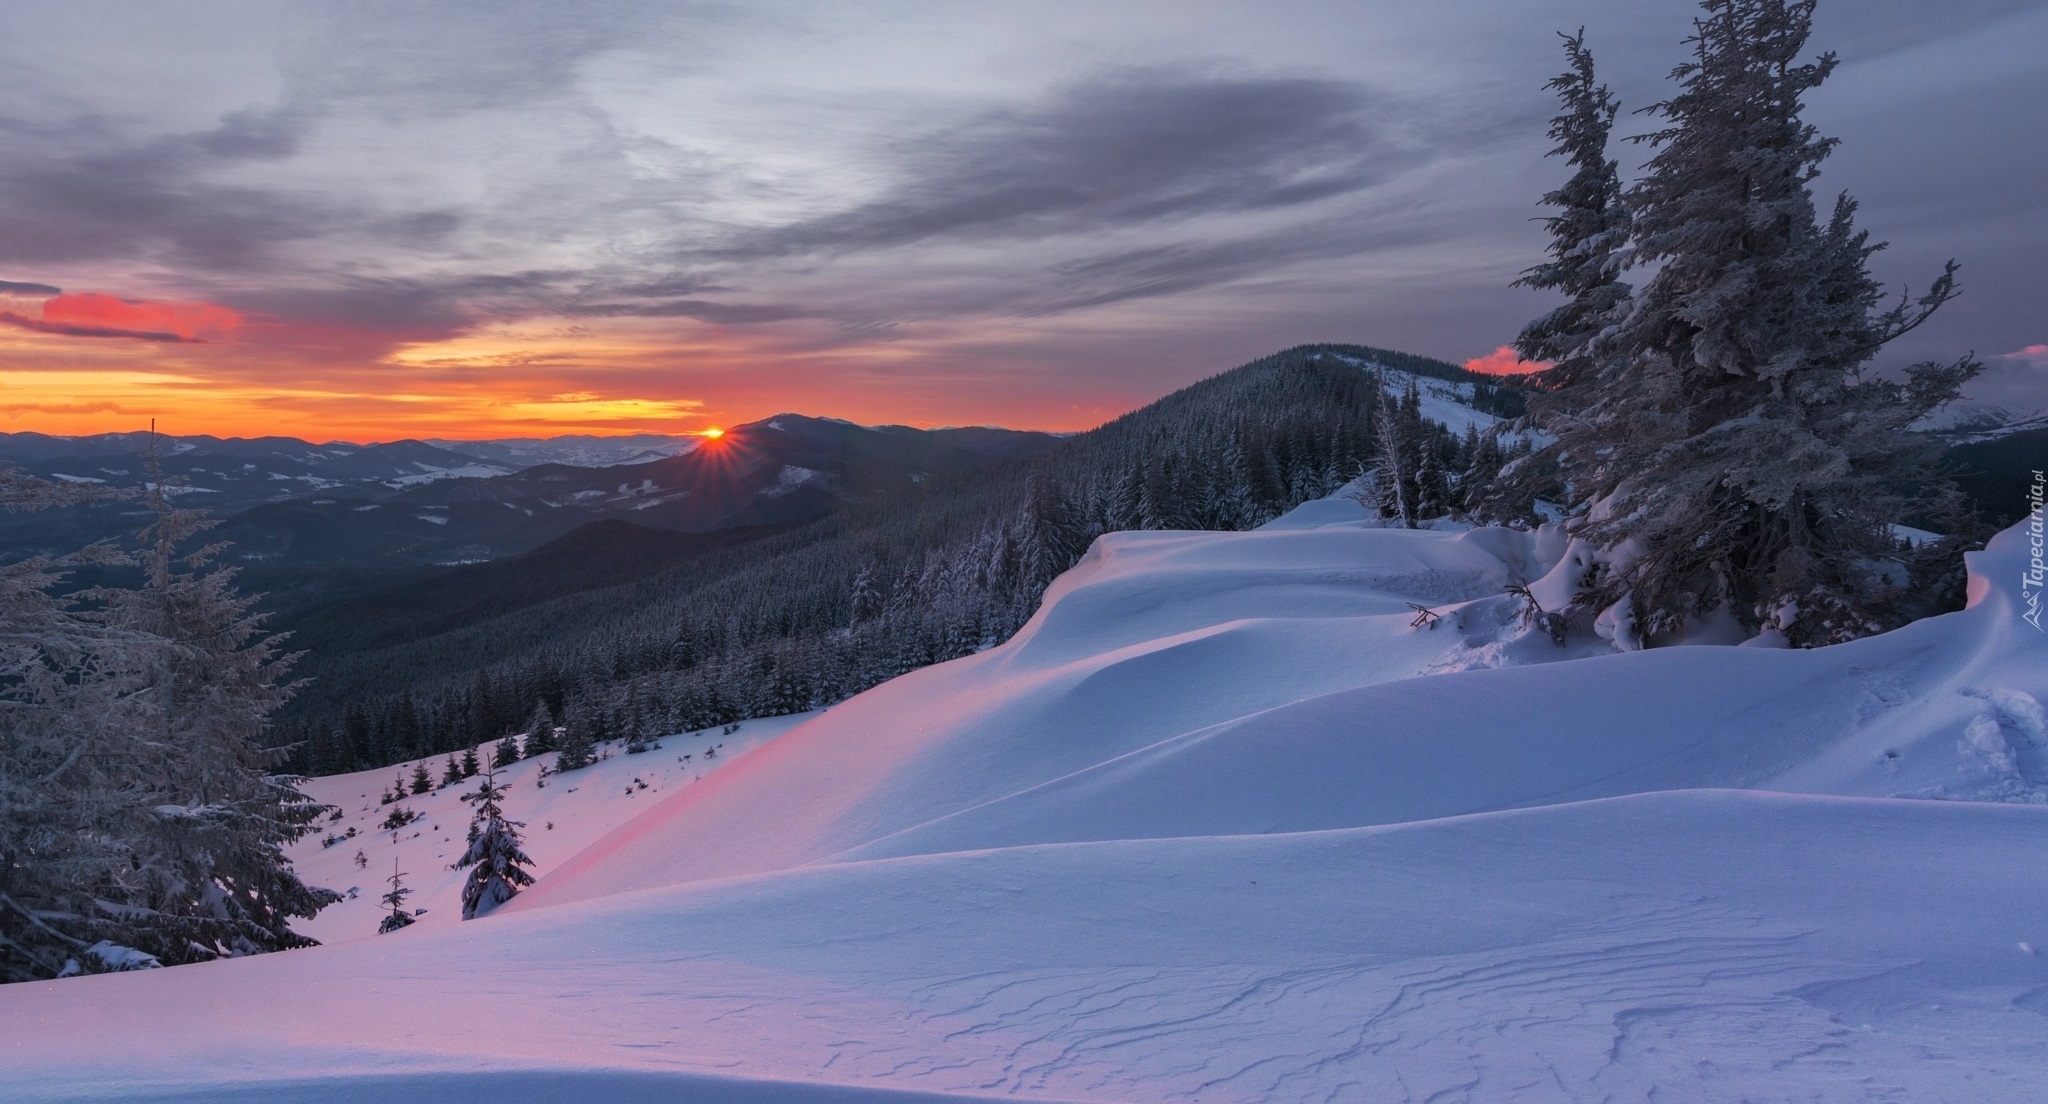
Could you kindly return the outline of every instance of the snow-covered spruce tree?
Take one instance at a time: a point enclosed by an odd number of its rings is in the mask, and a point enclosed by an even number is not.
[[[516,895],[520,888],[534,881],[525,868],[533,862],[521,849],[521,838],[516,830],[524,824],[506,819],[500,806],[506,791],[495,784],[495,774],[494,770],[485,774],[478,790],[462,799],[477,805],[469,831],[469,848],[454,866],[471,868],[462,891],[463,919],[472,919]]]
[[[1574,535],[1599,552],[1574,604],[1601,613],[1599,624],[1624,648],[1719,611],[1750,633],[1774,631],[1796,645],[1819,645],[1876,632],[1905,618],[1914,568],[1934,565],[1933,552],[1905,563],[1889,526],[1954,502],[1931,449],[1906,430],[1951,397],[1978,368],[1973,360],[1915,366],[1902,382],[1867,376],[1860,369],[1888,342],[1917,326],[1956,293],[1953,262],[1925,295],[1884,310],[1866,260],[1880,248],[1852,226],[1854,203],[1844,195],[1823,225],[1809,187],[1833,144],[1800,119],[1803,95],[1823,82],[1836,63],[1832,54],[1801,64],[1813,0],[1706,0],[1690,40],[1693,58],[1673,72],[1681,90],[1652,109],[1669,125],[1645,138],[1656,146],[1646,177],[1628,191],[1632,265],[1656,268],[1622,318],[1597,336],[1582,336],[1594,323],[1540,329],[1526,351],[1557,354],[1570,368],[1552,398],[1562,473],[1582,516]]]
[[[531,758],[556,748],[556,726],[546,704],[538,704],[526,725],[526,737],[520,748],[522,757]]]
[[[296,656],[280,652],[282,638],[264,633],[252,599],[235,593],[231,568],[208,568],[218,546],[185,551],[186,543],[211,524],[198,515],[172,507],[159,480],[148,499],[155,516],[138,557],[144,576],[140,588],[89,591],[104,606],[99,616],[113,629],[149,636],[139,729],[158,753],[156,784],[162,794],[135,845],[117,909],[135,947],[170,965],[316,944],[289,929],[291,918],[310,918],[340,895],[302,883],[283,853],[284,846],[315,830],[315,820],[327,809],[297,789],[299,778],[270,773],[289,753],[263,745],[267,719],[295,688],[283,680]]]
[[[146,810],[160,799],[156,754],[135,723],[150,641],[140,634],[116,630],[53,593],[74,567],[127,562],[127,556],[104,544],[71,555],[31,558],[0,566],[0,983],[154,964],[129,944],[122,919],[113,913]],[[70,504],[89,496],[79,488],[54,485],[0,466],[0,510],[23,511]]]
[[[1618,277],[1631,228],[1615,161],[1607,156],[1608,141],[1618,105],[1605,85],[1596,84],[1593,57],[1585,46],[1583,30],[1563,37],[1569,68],[1546,86],[1556,92],[1564,110],[1552,120],[1549,135],[1557,144],[1549,154],[1567,159],[1574,173],[1562,186],[1546,194],[1540,202],[1559,211],[1543,220],[1550,235],[1549,260],[1525,271],[1515,285],[1563,293],[1568,302],[1526,325],[1514,346],[1523,359],[1552,364],[1542,377],[1544,388],[1529,399],[1539,412],[1547,400],[1594,375],[1591,347],[1595,337],[1619,320],[1630,297],[1630,286]],[[1557,421],[1567,412],[1552,407],[1549,417]]]
[[[579,709],[570,712],[563,729],[555,769],[558,773],[582,769],[594,762],[595,744]]]
[[[403,902],[412,891],[402,886],[404,872],[398,871],[398,861],[394,858],[394,873],[388,880],[392,889],[380,897],[380,902],[392,910],[381,919],[378,929],[378,934],[386,934],[398,930],[415,922],[415,917],[403,908]]]
[[[1526,270],[1514,285],[1561,293],[1568,301],[1527,325],[1517,337],[1514,348],[1535,369],[1548,364],[1527,398],[1529,416],[1491,427],[1477,451],[1478,460],[1463,482],[1465,507],[1481,521],[1523,525],[1534,523],[1536,497],[1557,494],[1558,458],[1579,406],[1600,394],[1594,340],[1625,317],[1632,288],[1619,277],[1632,226],[1616,164],[1606,153],[1618,104],[1606,86],[1596,82],[1594,60],[1581,30],[1563,36],[1568,69],[1545,85],[1557,94],[1563,111],[1552,119],[1548,134],[1556,143],[1549,155],[1564,158],[1574,171],[1564,184],[1541,197],[1542,204],[1558,211],[1543,220],[1551,238],[1547,261]],[[1530,448],[1528,429],[1534,427],[1547,437],[1542,447]]]
[[[1441,473],[1428,471],[1431,462],[1427,454],[1431,446],[1420,412],[1420,396],[1414,381],[1410,380],[1399,399],[1382,394],[1373,422],[1379,447],[1370,470],[1381,516],[1398,521],[1403,528],[1416,528],[1429,507],[1442,507]],[[1427,489],[1424,481],[1433,479],[1440,486]]]

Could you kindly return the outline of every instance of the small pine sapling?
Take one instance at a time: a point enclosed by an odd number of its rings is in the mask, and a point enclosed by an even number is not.
[[[511,766],[521,758],[518,738],[514,735],[508,734],[497,743],[493,753],[492,766],[494,770]]]
[[[416,764],[410,784],[410,792],[414,795],[426,794],[433,789],[433,779],[422,761],[421,763]]]
[[[476,748],[472,746],[465,750],[460,762],[462,775],[464,779],[473,777],[481,770]]]
[[[447,758],[445,767],[440,783],[443,787],[460,783],[464,777],[460,765],[452,753]]]
[[[403,871],[398,870],[398,861],[394,858],[394,874],[387,879],[392,888],[380,898],[381,903],[389,907],[390,911],[380,922],[378,933],[385,934],[398,930],[415,922],[414,917],[403,908],[403,901],[412,891],[402,886]]]

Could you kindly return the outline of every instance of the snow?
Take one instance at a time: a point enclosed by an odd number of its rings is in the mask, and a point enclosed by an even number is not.
[[[549,463],[575,467],[594,468],[643,463],[691,451],[703,442],[701,437],[654,434],[639,434],[616,437],[599,437],[584,435],[566,435],[549,438],[507,438],[480,440],[426,439],[424,443],[458,454],[473,455],[486,464],[506,466],[516,470]]]
[[[510,474],[514,469],[480,462],[448,467],[441,467],[415,462],[414,466],[420,468],[419,472],[390,478],[382,481],[382,485],[395,489],[420,485],[447,479],[465,478],[486,479]]]
[[[1381,376],[1385,390],[1398,397],[1412,381],[1417,387],[1422,419],[1443,425],[1453,433],[1462,436],[1468,429],[1484,431],[1500,420],[1472,408],[1473,384],[1454,382],[1386,366],[1370,360],[1339,354],[1320,354],[1368,370]]]
[[[457,922],[462,874],[449,866],[463,852],[472,809],[460,797],[477,789],[477,778],[440,788],[446,755],[374,770],[312,779],[303,787],[310,796],[343,812],[341,820],[321,820],[320,831],[291,848],[293,863],[308,882],[357,894],[294,928],[327,944],[373,937],[383,909],[374,900],[384,889],[394,859],[405,872],[411,907],[426,908],[415,928]],[[524,845],[539,871],[547,871],[636,815],[660,796],[685,788],[816,714],[745,721],[729,735],[716,729],[665,737],[658,750],[626,755],[618,745],[605,745],[611,756],[580,771],[539,779],[541,768],[554,762],[552,753],[526,759],[497,771],[498,782],[508,790],[507,816],[525,822]],[[379,802],[395,780],[409,784],[415,763],[424,764],[438,788],[388,806]],[[419,819],[396,831],[378,828],[395,807],[419,813]],[[479,760],[488,763],[495,743],[479,745]],[[325,847],[326,837],[343,837],[353,828],[358,835]],[[365,868],[353,863],[358,850],[370,860]]]
[[[1853,644],[1811,651],[1691,646],[1613,654],[1583,625],[1561,647],[1521,624],[1505,584],[1545,576],[1567,551],[1553,533],[1387,529],[1331,498],[1252,533],[1127,533],[1103,537],[1009,644],[900,678],[809,718],[681,737],[534,788],[535,760],[505,772],[539,882],[485,919],[457,922],[455,857],[467,815],[453,789],[406,800],[426,818],[392,836],[369,831],[394,770],[313,782],[359,837],[294,851],[312,881],[361,891],[308,926],[328,947],[204,965],[0,988],[0,1057],[11,1100],[1204,1100],[2037,1100],[2048,1070],[2048,900],[2048,638],[2018,617],[2027,544],[2015,528],[1972,557],[1971,608]],[[425,913],[412,928],[376,937],[377,894],[395,856]],[[699,781],[676,758],[706,741],[731,745]],[[1415,627],[1415,604],[1438,613],[1436,628]]]
[[[1962,396],[1929,415],[1912,428],[1938,436],[1948,445],[1986,441],[2022,431],[2048,427],[2048,402],[2044,402],[2043,382],[2048,379],[2048,347],[2031,346],[2014,353],[1986,357],[1981,373],[1963,385]]]
[[[812,482],[822,477],[822,473],[815,470],[797,466],[784,465],[778,473],[776,485],[762,488],[757,494],[763,497],[775,497],[789,493],[808,483]]]

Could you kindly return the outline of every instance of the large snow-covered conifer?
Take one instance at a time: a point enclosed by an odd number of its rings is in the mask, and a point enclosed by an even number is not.
[[[76,567],[126,563],[127,557],[106,544],[64,556],[37,556],[0,566],[0,981],[22,981],[143,962],[129,952],[124,926],[107,909],[130,862],[144,807],[159,797],[153,766],[156,757],[135,724],[149,642],[143,635],[115,629],[53,592]],[[70,504],[86,493],[0,467],[0,510],[25,511]]]
[[[190,961],[311,944],[288,927],[292,917],[308,917],[337,896],[300,882],[281,849],[310,830],[320,807],[271,770],[283,755],[261,744],[267,716],[290,691],[280,680],[290,662],[232,589],[230,572],[203,570],[212,551],[181,552],[181,543],[204,527],[195,515],[171,508],[158,480],[150,501],[155,517],[139,556],[98,546],[68,557],[29,560],[0,569],[0,977],[14,980]],[[87,563],[141,567],[144,579],[139,589],[105,587],[86,592],[86,606],[50,594],[67,569]],[[11,473],[0,477],[0,507],[29,508],[76,499],[77,493]]]
[[[1839,198],[1825,223],[1817,215],[1810,185],[1834,143],[1801,119],[1802,98],[1833,71],[1833,54],[1802,63],[1813,0],[1705,0],[1673,98],[1652,108],[1664,120],[1646,176],[1625,194],[1633,239],[1627,262],[1655,270],[1611,327],[1604,323],[1602,269],[1564,266],[1576,255],[1589,265],[1612,236],[1612,218],[1589,219],[1597,232],[1579,242],[1573,220],[1553,224],[1556,263],[1533,271],[1531,281],[1575,292],[1574,308],[1533,325],[1524,352],[1557,354],[1567,369],[1552,400],[1553,427],[1581,538],[1600,551],[1601,570],[1582,580],[1578,601],[1630,644],[1684,629],[1693,617],[1731,615],[1747,632],[1774,632],[1799,645],[1824,644],[1881,630],[1907,614],[1915,569],[1933,561],[1902,554],[1890,526],[1943,508],[1951,493],[1930,452],[1906,427],[1956,394],[1975,362],[1919,365],[1895,381],[1861,371],[1883,345],[1915,327],[1956,293],[1953,264],[1923,296],[1885,310],[1866,261],[1879,247],[1852,226],[1853,200]],[[1571,117],[1596,121],[1607,108],[1576,67],[1562,81]],[[1587,128],[1581,173],[1595,165]]]
[[[314,945],[288,927],[291,917],[310,917],[340,895],[302,883],[283,854],[284,846],[311,832],[324,808],[299,791],[296,778],[271,773],[289,754],[264,745],[268,717],[294,689],[284,678],[296,656],[281,652],[282,638],[264,633],[252,599],[234,592],[232,569],[210,567],[216,547],[185,548],[209,524],[197,514],[172,507],[159,482],[149,499],[155,515],[139,558],[145,576],[139,589],[97,590],[107,624],[150,638],[140,723],[160,755],[157,780],[163,798],[150,808],[121,913],[136,930],[137,946],[168,964]]]

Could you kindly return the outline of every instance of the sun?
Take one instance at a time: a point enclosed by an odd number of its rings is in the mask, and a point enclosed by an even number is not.
[[[709,439],[716,439],[722,437],[725,431],[719,428],[711,428],[699,431],[699,435]]]

